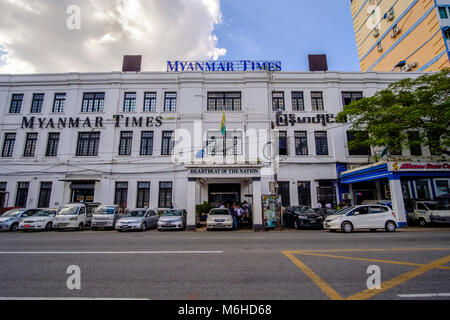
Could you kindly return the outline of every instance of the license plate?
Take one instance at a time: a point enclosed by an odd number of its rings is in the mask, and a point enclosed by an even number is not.
[[[32,226],[28,225],[24,225],[24,228],[30,228]]]

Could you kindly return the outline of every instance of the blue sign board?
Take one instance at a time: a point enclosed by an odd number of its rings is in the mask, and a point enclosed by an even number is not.
[[[261,61],[243,60],[238,61],[167,61],[167,72],[222,72],[245,71],[282,71],[282,66],[280,61]]]

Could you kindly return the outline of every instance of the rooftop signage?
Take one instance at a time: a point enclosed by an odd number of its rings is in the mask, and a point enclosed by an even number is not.
[[[450,169],[450,163],[409,163],[397,162],[392,164],[392,171],[449,171]]]
[[[282,71],[282,65],[280,61],[258,60],[241,60],[239,61],[167,61],[167,72],[222,72],[245,71],[259,71],[263,70],[268,71]]]

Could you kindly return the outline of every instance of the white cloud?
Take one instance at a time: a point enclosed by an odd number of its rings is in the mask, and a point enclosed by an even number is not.
[[[165,60],[216,59],[226,54],[226,50],[217,46],[217,39],[213,32],[215,25],[222,22],[219,0],[34,0],[0,0],[0,47],[3,51],[0,55],[0,73],[69,72],[104,71],[114,71],[121,70],[122,56],[126,54],[143,54],[143,71],[165,70]],[[66,21],[70,16],[65,12],[70,5],[78,5],[81,9],[81,30],[69,30],[66,26]]]

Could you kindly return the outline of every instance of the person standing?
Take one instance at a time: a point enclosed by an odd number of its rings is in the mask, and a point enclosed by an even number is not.
[[[243,210],[238,203],[236,210],[235,208],[236,216],[236,217],[238,221],[238,228],[239,228],[242,222]]]
[[[237,218],[236,217],[235,213],[234,204],[231,206],[229,206],[229,210],[231,217],[232,215],[233,221],[233,228],[236,230],[238,226]]]

